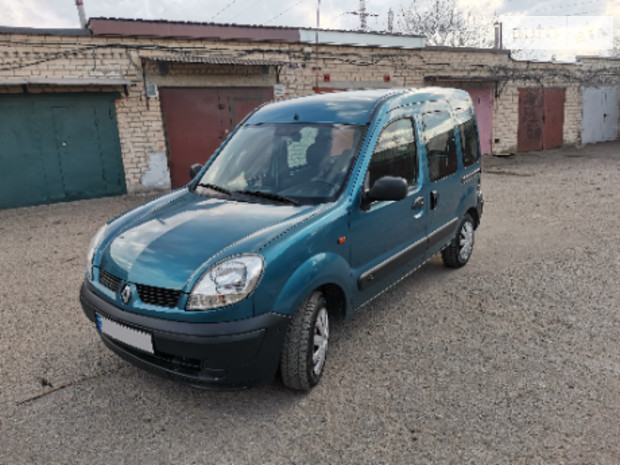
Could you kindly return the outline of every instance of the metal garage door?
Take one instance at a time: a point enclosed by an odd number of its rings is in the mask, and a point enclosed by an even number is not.
[[[258,105],[273,98],[273,87],[249,87],[245,88],[160,88],[160,96],[171,157],[171,179],[172,187],[179,187],[189,182],[189,167],[194,163],[205,163],[234,127],[250,112]]]
[[[0,208],[7,208],[126,193],[126,188],[114,104],[115,94],[81,94],[25,94],[0,96]]]
[[[483,154],[492,154],[492,131],[493,109],[493,92],[492,88],[474,87],[460,87],[469,93],[472,99],[476,115],[477,120],[480,143],[481,150]]]
[[[604,87],[602,88],[585,88],[583,91],[583,111],[581,139],[582,143],[592,143],[604,141],[615,140],[618,138],[618,92],[616,88],[612,87]]]
[[[518,151],[533,151],[547,149],[562,146],[563,140],[565,89],[521,88],[519,92],[519,106]]]

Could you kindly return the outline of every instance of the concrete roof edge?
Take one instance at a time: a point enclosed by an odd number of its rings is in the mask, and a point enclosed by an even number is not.
[[[371,36],[376,36],[406,38],[410,38],[425,39],[426,37],[422,35],[418,35],[397,33],[391,33],[384,31],[365,31],[355,30],[333,29],[319,29],[308,27],[300,27],[296,29],[304,31],[317,32],[315,31],[324,32],[338,33],[351,34],[357,34]]]
[[[447,51],[462,52],[485,53],[492,53],[510,55],[510,50],[506,49],[488,48],[466,47],[460,47],[438,46],[426,46],[424,50],[431,51]]]

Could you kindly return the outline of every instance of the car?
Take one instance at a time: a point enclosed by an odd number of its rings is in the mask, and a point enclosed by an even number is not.
[[[465,91],[443,88],[348,91],[313,95],[270,102],[251,112],[203,166],[191,166],[192,181],[187,185],[137,207],[108,222],[95,234],[88,249],[88,265],[79,296],[84,311],[107,347],[134,365],[188,384],[208,388],[242,388],[279,375],[284,385],[295,390],[309,390],[318,383],[325,369],[332,323],[355,312],[440,252],[446,266],[457,268],[467,264],[474,246],[474,233],[482,217],[481,159],[475,115],[471,100]]]

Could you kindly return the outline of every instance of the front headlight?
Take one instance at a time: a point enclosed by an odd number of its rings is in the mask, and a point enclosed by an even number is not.
[[[100,244],[104,234],[107,227],[107,223],[98,230],[92,238],[89,244],[87,251],[87,272],[92,280],[92,262],[94,255],[95,250]]]
[[[218,308],[230,305],[240,301],[247,297],[254,289],[260,280],[264,267],[264,258],[259,255],[242,255],[229,258],[218,263],[205,272],[197,282],[192,291],[187,306],[187,310],[206,310]]]

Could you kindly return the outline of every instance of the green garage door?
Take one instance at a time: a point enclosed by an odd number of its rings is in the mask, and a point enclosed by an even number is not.
[[[126,189],[114,102],[118,95],[114,93],[77,93],[73,94],[36,94],[0,95],[0,209],[126,193]]]

